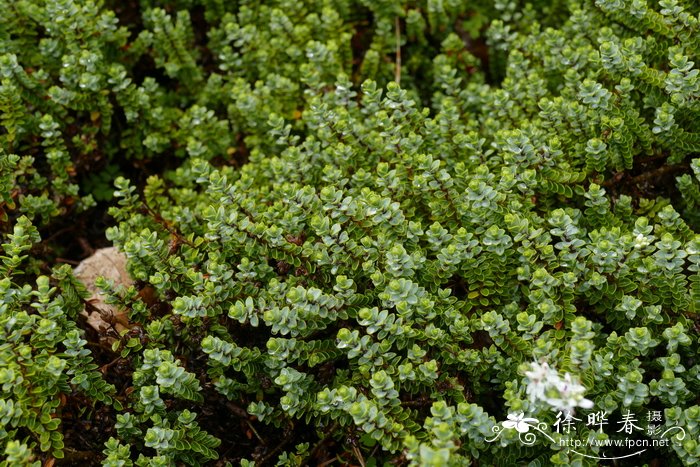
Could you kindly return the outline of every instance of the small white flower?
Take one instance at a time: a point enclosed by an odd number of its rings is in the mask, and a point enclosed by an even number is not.
[[[534,418],[528,418],[524,417],[524,413],[521,412],[517,414],[508,414],[507,416],[508,420],[503,422],[502,423],[503,427],[510,429],[516,429],[520,433],[527,433],[532,423],[537,423],[540,421]]]
[[[635,241],[634,248],[637,249],[641,249],[647,247],[650,243],[648,239],[641,233],[636,236]]]
[[[553,379],[558,379],[557,371],[553,371],[546,362],[541,363],[537,362],[533,362],[531,365],[532,370],[524,372],[529,381],[525,392],[530,396],[531,403],[537,400],[543,400],[550,381]]]
[[[575,407],[588,408],[593,408],[593,402],[583,397],[586,388],[574,381],[569,373],[566,373],[563,379],[556,381],[555,387],[559,393],[559,397],[550,399],[548,402],[553,406],[562,411],[572,411]]]
[[[573,411],[575,407],[588,408],[593,408],[593,401],[583,398],[586,388],[573,379],[573,377],[567,372],[562,379],[555,369],[550,367],[546,362],[542,363],[534,362],[531,365],[532,370],[525,372],[528,381],[527,382],[526,392],[530,397],[531,402],[541,401],[544,402],[553,408],[560,411]]]
[[[545,394],[547,386],[539,382],[532,382],[526,386],[526,394],[528,394],[530,398],[530,401],[534,403],[537,400],[541,400],[545,398]]]
[[[531,365],[532,370],[524,373],[532,382],[540,382],[545,379],[549,372],[549,368],[547,363],[545,362],[541,364],[537,362],[533,362]]]

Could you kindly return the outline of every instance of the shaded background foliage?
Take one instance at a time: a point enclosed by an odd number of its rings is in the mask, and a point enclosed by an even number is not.
[[[698,6],[675,1],[460,2],[456,1],[93,2],[1,0],[0,37],[1,193],[3,359],[0,442],[11,466],[67,456],[69,462],[104,462],[109,465],[233,462],[292,465],[337,461],[445,465],[589,462],[541,443],[526,448],[512,436],[488,445],[492,427],[510,411],[525,411],[551,421],[554,412],[527,397],[523,378],[529,362],[538,358],[578,377],[597,406],[616,414],[628,408],[665,410],[666,424],[685,427],[690,438],[667,452],[650,451],[646,460],[690,465],[698,461],[697,311],[700,304],[698,216],[700,166],[698,162]],[[126,253],[136,285],[125,290],[101,283],[129,313],[132,329],[112,348],[103,347],[78,316],[88,294],[59,263],[77,259],[112,241]],[[79,433],[88,424],[96,432],[88,447]]]

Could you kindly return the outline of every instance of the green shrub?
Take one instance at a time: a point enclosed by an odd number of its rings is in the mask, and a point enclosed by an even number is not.
[[[69,158],[92,154],[69,129],[82,122],[89,142],[125,171],[147,161],[181,157],[182,165],[138,185],[118,176],[113,226],[106,234],[127,256],[136,285],[122,289],[102,281],[115,303],[127,309],[135,331],[124,335],[113,348],[132,368],[131,385],[104,451],[106,465],[200,465],[217,459],[233,442],[208,422],[219,399],[249,425],[282,440],[277,448],[242,453],[235,461],[295,465],[313,462],[320,446],[336,442],[338,460],[423,465],[595,465],[608,451],[592,444],[576,450],[561,448],[562,433],[536,439],[518,436],[527,416],[554,427],[562,411],[576,409],[580,419],[593,407],[614,415],[645,409],[662,413],[661,430],[684,430],[685,438],[633,460],[646,463],[662,455],[669,465],[693,465],[700,460],[700,424],[697,314],[700,309],[700,164],[698,7],[665,0],[656,9],[641,1],[605,0],[526,5],[515,2],[303,2],[142,2],[131,29],[117,28],[113,14],[93,4],[17,2],[3,40],[3,206],[47,218],[60,215],[61,198],[76,192]],[[46,395],[50,411],[74,370],[84,377],[70,380],[96,400],[109,402],[110,387],[96,377],[87,352]],[[6,452],[18,462],[33,458],[30,449],[61,451],[44,440],[50,423],[7,435]],[[83,345],[73,322],[81,293],[64,269],[56,273],[68,311],[61,319],[76,348]],[[2,316],[28,316],[24,332],[39,336],[50,284],[45,277],[36,282],[37,312],[12,311]],[[89,21],[68,35],[48,32],[60,11]],[[588,427],[578,430],[580,439],[601,441],[621,435]],[[5,259],[5,270],[16,271],[27,239]],[[31,156],[43,145],[50,168],[32,166]],[[6,282],[11,296],[32,297],[32,289]],[[105,177],[86,180],[84,187],[98,187],[118,172],[112,167]],[[16,222],[14,238],[34,231],[24,219]],[[40,358],[62,358],[55,340]],[[143,290],[153,288],[156,298],[145,300]]]
[[[685,465],[698,461],[698,407],[693,396],[699,389],[695,319],[699,304],[698,271],[700,238],[678,212],[693,222],[698,179],[687,168],[697,147],[696,103],[700,89],[695,69],[697,18],[677,9],[652,10],[637,2],[632,16],[609,2],[572,6],[571,18],[557,30],[530,23],[520,34],[504,22],[493,21],[488,33],[493,49],[509,51],[502,84],[497,87],[460,75],[444,55],[435,58],[433,108],[424,110],[408,92],[391,83],[385,93],[371,80],[356,90],[342,76],[333,91],[311,96],[303,116],[308,136],[298,137],[280,120],[269,121],[282,152],[256,157],[239,170],[215,167],[195,158],[163,180],[152,178],[139,198],[125,180],[117,181],[122,207],[112,212],[120,224],[107,234],[128,255],[133,278],[150,283],[172,308],[165,316],[134,315],[148,330],[151,346],[186,348],[189,361],[207,357],[207,380],[230,400],[243,401],[257,419],[281,428],[299,419],[318,427],[319,437],[356,432],[419,465],[468,465],[473,459],[500,466],[534,459],[555,464],[597,464],[568,450],[553,452],[547,439],[525,447],[515,433],[490,444],[494,428],[507,412],[525,412],[551,424],[556,420],[550,406],[567,408],[595,406],[610,413],[644,409],[664,411],[666,427],[683,426],[689,441],[674,444],[667,454]],[[545,362],[562,373],[543,392],[569,381],[567,391],[538,397],[532,362]],[[655,180],[681,172],[679,193]],[[675,208],[665,198],[645,199],[653,191],[676,198]],[[144,213],[142,203],[163,217],[164,223]],[[586,447],[583,455],[603,455],[599,447]]]
[[[2,246],[4,253],[0,258],[0,347],[0,448],[6,457],[0,465],[42,465],[33,452],[48,452],[55,458],[64,458],[61,425],[61,413],[66,397],[81,394],[91,400],[121,406],[113,397],[114,387],[106,383],[93,360],[76,323],[77,314],[83,309],[83,301],[88,295],[83,286],[74,279],[67,264],[54,269],[52,277],[40,276],[36,279],[36,286],[17,284],[27,252],[40,239],[37,230],[24,216],[17,220],[13,233]],[[50,279],[55,280],[56,286],[52,287]]]
[[[72,0],[1,0],[0,8],[7,13],[0,20],[0,122],[5,130],[0,136],[0,164],[5,174],[1,191],[0,221],[23,214],[43,224],[57,217],[75,214],[111,197],[111,186],[115,175],[179,164],[177,159],[192,156],[230,163],[244,162],[249,152],[279,148],[267,124],[271,113],[289,119],[299,131],[306,126],[300,115],[307,106],[306,95],[322,92],[342,73],[376,79],[384,83],[395,76],[395,20],[406,16],[406,29],[414,43],[406,43],[404,53],[429,51],[425,21],[414,5],[369,2],[280,0],[262,5],[257,2],[142,2],[133,9],[122,2],[79,2]],[[443,25],[431,24],[437,38],[446,36],[451,19],[467,13],[464,6],[450,5],[440,16]],[[404,64],[404,82],[430,65],[430,57],[417,53]],[[469,54],[461,51],[459,61],[475,66]],[[358,51],[352,48],[353,34],[365,43]]]

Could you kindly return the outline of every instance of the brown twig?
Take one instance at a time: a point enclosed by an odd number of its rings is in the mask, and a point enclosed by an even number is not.
[[[328,430],[324,437],[319,441],[309,453],[305,460],[302,462],[301,467],[309,465],[310,460],[314,458],[323,445],[325,444],[335,431],[338,427],[338,423],[334,422]]]
[[[427,397],[421,397],[415,400],[401,401],[401,406],[406,407],[424,407],[431,404],[432,400]]]
[[[632,178],[632,181],[636,184],[643,183],[654,179],[658,179],[670,174],[680,171],[686,170],[690,169],[688,164],[676,164],[674,165],[663,165],[653,170],[649,171],[637,176]]]
[[[291,421],[290,423],[285,431],[284,437],[280,443],[273,449],[260,459],[253,459],[256,461],[256,465],[260,465],[263,466],[282,450],[285,446],[291,442],[294,437],[293,423]]]
[[[99,367],[98,371],[102,372],[105,375],[106,371],[120,361],[123,358],[120,356],[100,367]]]
[[[169,233],[177,239],[179,243],[184,243],[193,248],[195,247],[193,243],[187,239],[179,232],[170,226],[168,222],[159,214],[152,209],[143,199],[142,201],[142,205],[155,221],[157,223],[167,230]]]
[[[689,169],[689,165],[684,163],[685,164],[663,165],[654,169],[633,177],[629,177],[625,172],[619,172],[614,175],[611,178],[600,183],[601,186],[607,188],[614,186],[625,180],[628,180],[635,185],[636,185],[655,180],[676,172],[687,170]]]
[[[51,241],[55,238],[76,228],[75,225],[70,225],[70,226],[60,229],[49,236],[43,240],[43,241],[47,243]]]
[[[59,263],[64,263],[69,264],[75,266],[79,265],[80,263],[79,261],[62,258],[58,257],[60,258],[56,258],[56,262]]]
[[[265,446],[267,445],[266,441],[262,438],[253,425],[250,421],[246,419],[245,421],[252,432],[260,442],[261,444]]]
[[[621,180],[625,178],[626,175],[625,172],[618,172],[614,174],[612,178],[600,182],[600,186],[606,188],[608,188],[617,185]]]
[[[239,417],[247,419],[249,416],[248,412],[244,409],[240,407],[232,402],[226,402],[226,407],[234,414]]]
[[[325,467],[332,464],[334,462],[340,459],[336,458],[338,457],[334,457],[330,459],[325,461],[322,463],[318,464],[318,467]]]
[[[101,458],[101,455],[92,451],[81,451],[66,447],[64,450],[64,458],[57,461],[57,465],[94,465],[98,464]]]
[[[356,458],[360,464],[361,467],[366,467],[366,464],[364,458],[357,445],[353,443],[352,449],[354,454],[355,454]]]
[[[105,331],[110,331],[110,330],[114,333],[113,337],[117,339],[121,339],[121,335],[119,331],[116,327],[116,321],[111,313],[96,306],[92,304],[90,299],[83,299],[82,301],[86,311],[89,315],[92,313],[97,312],[104,323],[108,324],[110,328],[104,328]],[[107,337],[108,333],[103,336]]]

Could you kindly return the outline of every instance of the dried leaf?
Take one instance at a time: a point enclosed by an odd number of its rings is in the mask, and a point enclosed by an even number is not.
[[[133,282],[126,269],[126,256],[114,247],[110,247],[98,250],[91,256],[82,261],[74,270],[75,276],[82,282],[93,295],[88,300],[94,311],[84,311],[89,325],[110,342],[114,340],[114,336],[108,336],[111,329],[115,330],[120,333],[131,328],[125,312],[118,310],[112,305],[105,303],[105,297],[95,285],[97,277],[103,277],[111,281],[116,285],[130,286]]]

